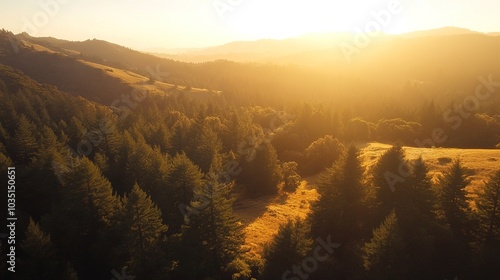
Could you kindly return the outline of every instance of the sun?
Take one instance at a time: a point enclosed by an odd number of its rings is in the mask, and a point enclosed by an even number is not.
[[[369,14],[365,11],[364,7],[359,5],[359,1],[328,1],[324,0],[306,1],[295,1],[251,1],[242,4],[235,8],[231,15],[226,19],[233,29],[237,32],[257,38],[285,38],[300,35],[307,33],[322,32],[350,32],[357,23],[362,21]]]

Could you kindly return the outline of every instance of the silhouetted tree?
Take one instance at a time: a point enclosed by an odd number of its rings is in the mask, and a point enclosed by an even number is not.
[[[301,264],[303,260],[311,249],[312,239],[310,238],[309,225],[303,221],[297,218],[296,220],[290,219],[285,223],[281,225],[276,235],[270,243],[266,245],[263,256],[265,263],[263,271],[262,279],[285,279],[285,272],[292,269],[292,266]]]
[[[410,260],[407,255],[404,243],[396,214],[393,210],[378,228],[373,231],[373,236],[370,242],[366,243],[364,247],[364,266],[366,270],[368,279],[408,279],[409,276],[406,268]]]

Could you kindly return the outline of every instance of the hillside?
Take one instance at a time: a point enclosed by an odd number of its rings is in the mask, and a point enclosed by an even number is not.
[[[469,191],[473,192],[479,189],[484,185],[484,181],[488,181],[491,175],[500,168],[500,149],[467,149],[445,148],[427,148],[403,147],[406,154],[407,159],[414,160],[421,156],[428,165],[430,175],[435,183],[438,177],[446,170],[451,162],[455,159],[460,159],[464,167],[468,169],[468,173],[472,181],[470,186]],[[391,145],[379,143],[369,143],[361,148],[361,154],[365,168],[368,170],[375,164],[377,160]]]

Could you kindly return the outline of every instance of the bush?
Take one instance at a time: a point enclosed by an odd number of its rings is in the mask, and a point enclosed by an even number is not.
[[[310,144],[308,148],[304,151],[305,157],[305,164],[303,170],[306,174],[314,174],[321,171],[326,168],[331,166],[343,153],[345,149],[344,145],[336,138],[330,135],[326,135],[325,137],[317,139],[317,140]]]

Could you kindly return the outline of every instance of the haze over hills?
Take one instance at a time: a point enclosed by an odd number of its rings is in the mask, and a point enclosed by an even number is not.
[[[222,60],[204,63],[187,63],[143,53],[101,40],[90,40],[75,42],[53,38],[36,38],[22,33],[11,38],[4,35],[3,42],[4,55],[0,57],[0,62],[20,69],[42,82],[53,84],[64,90],[84,96],[99,96],[105,100],[113,100],[120,91],[127,90],[128,85],[117,81],[112,71],[104,72],[105,67],[120,69],[142,76],[142,80],[153,78],[167,83],[172,87],[176,85],[233,93],[246,87],[250,78],[255,89],[251,94],[266,93],[266,98],[271,98],[273,89],[287,90],[292,97],[316,87],[315,94],[306,97],[318,100],[324,100],[347,93],[362,100],[369,100],[376,96],[367,92],[387,89],[388,94],[397,94],[406,86],[417,86],[411,91],[417,90],[416,100],[431,97],[443,105],[451,99],[445,95],[456,91],[463,96],[474,90],[479,76],[484,75],[500,76],[500,65],[494,61],[499,61],[500,37],[482,34],[464,29],[445,28],[431,31],[399,36],[384,35],[369,41],[367,47],[358,48],[350,34],[337,34],[335,38],[324,34],[313,34],[286,40],[261,40],[253,42],[234,42],[218,47],[210,48],[195,52],[214,58],[218,57],[230,60],[248,60],[254,63],[236,63]],[[96,87],[97,83],[90,84],[81,79],[81,75],[88,75],[95,81],[103,81],[102,85]],[[19,42],[20,55],[13,55],[12,38]],[[97,69],[81,61],[96,63],[104,66]],[[294,85],[289,81],[297,81],[300,76],[301,82]],[[343,49],[347,43],[352,49]],[[109,94],[114,97],[102,97]],[[262,64],[256,62],[268,61]]]
[[[9,177],[9,186],[17,183],[20,247],[0,247],[0,279],[4,279],[6,249],[17,252],[20,278],[90,280],[116,278],[118,269],[140,279],[170,279],[265,280],[288,279],[292,270],[304,268],[311,280],[340,279],[423,279],[442,280],[459,274],[460,279],[495,279],[499,277],[500,238],[500,210],[494,205],[500,205],[500,97],[500,38],[455,27],[403,35],[345,34],[311,34],[291,39],[238,42],[190,52],[193,57],[218,60],[203,62],[189,62],[155,56],[102,40],[71,41],[50,37],[37,37],[0,30],[0,170],[16,170],[15,180]],[[1,211],[0,218],[6,221],[13,212]],[[13,189],[0,195],[4,202]],[[322,250],[321,261],[316,257],[318,248]]]
[[[155,51],[155,55],[166,58],[189,62],[205,62],[220,59],[224,59],[242,62],[269,62],[287,64],[287,63],[310,64],[317,65],[318,61],[311,62],[306,59],[298,59],[293,57],[298,57],[303,53],[339,48],[343,44],[348,43],[352,44],[354,37],[353,33],[313,33],[293,38],[280,40],[274,39],[265,39],[254,41],[248,41],[232,42],[222,45],[199,49],[182,51],[183,50],[176,49],[169,52],[167,48],[161,52]],[[411,32],[399,35],[383,34],[376,35],[373,40],[395,40],[401,38],[415,38],[459,35],[474,34],[492,36],[499,33],[482,33],[463,28],[453,27],[445,27],[436,29]]]

